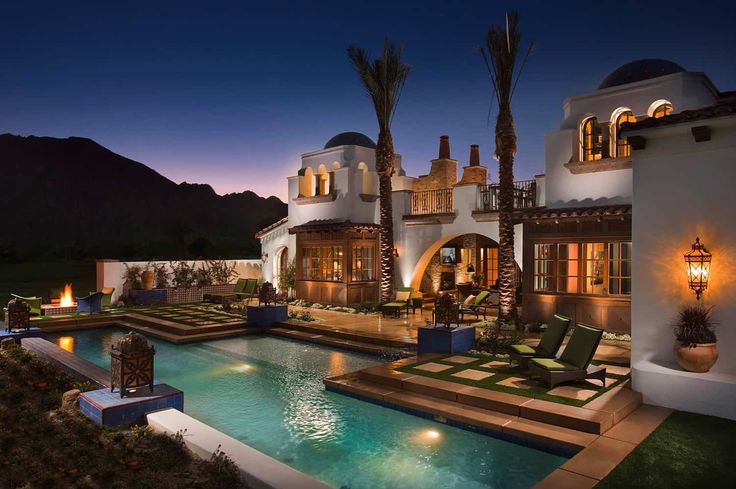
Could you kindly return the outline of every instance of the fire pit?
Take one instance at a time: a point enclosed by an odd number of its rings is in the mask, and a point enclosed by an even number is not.
[[[72,314],[77,312],[77,305],[74,299],[72,289],[72,284],[66,284],[59,298],[60,299],[52,299],[52,304],[42,304],[41,308],[43,316],[52,316],[68,314]]]

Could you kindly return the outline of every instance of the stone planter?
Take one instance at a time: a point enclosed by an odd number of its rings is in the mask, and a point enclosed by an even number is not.
[[[178,287],[174,288],[168,288],[166,302],[170,304],[177,304],[195,302],[200,302],[203,300],[202,289],[199,287]]]
[[[285,321],[288,319],[288,306],[280,304],[272,304],[267,306],[263,305],[253,306],[247,306],[247,321],[249,325],[261,328],[268,328]]]
[[[697,344],[693,347],[683,345],[679,342],[675,342],[674,351],[676,359],[681,368],[687,371],[699,373],[708,372],[718,359],[717,343]]]
[[[419,354],[428,353],[460,353],[465,352],[473,348],[475,344],[475,327],[468,325],[463,325],[453,329],[449,329],[442,327],[419,327],[418,332],[417,346]]]
[[[167,289],[157,289],[145,290],[133,289],[128,292],[128,296],[132,303],[138,305],[150,305],[167,303]]]

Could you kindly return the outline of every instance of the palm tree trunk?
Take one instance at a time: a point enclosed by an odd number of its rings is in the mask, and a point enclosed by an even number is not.
[[[382,129],[379,134],[376,152],[376,169],[379,175],[380,233],[379,249],[380,253],[380,302],[387,302],[392,300],[394,281],[394,260],[393,251],[394,245],[393,234],[392,189],[391,178],[393,174],[394,148],[390,130]]]
[[[516,322],[517,316],[515,281],[516,267],[514,252],[514,225],[513,221],[514,187],[513,162],[516,149],[516,137],[513,117],[509,104],[503,104],[499,109],[495,133],[497,154],[499,161],[499,303],[499,320],[505,322]]]

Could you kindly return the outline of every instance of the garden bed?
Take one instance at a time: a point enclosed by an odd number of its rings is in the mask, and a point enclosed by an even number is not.
[[[155,488],[240,488],[245,487],[238,477],[237,469],[227,457],[220,453],[208,461],[197,458],[183,446],[181,434],[177,437],[155,434],[146,428],[127,430],[100,429],[76,410],[58,410],[62,393],[70,389],[92,387],[78,384],[70,377],[19,347],[13,346],[0,351],[0,449],[3,454],[0,473],[0,487],[19,488]]]

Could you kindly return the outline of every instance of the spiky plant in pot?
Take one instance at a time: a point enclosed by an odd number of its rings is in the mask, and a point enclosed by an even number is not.
[[[712,318],[712,308],[697,304],[681,307],[677,318],[673,324],[676,341],[674,349],[676,359],[683,369],[693,372],[707,372],[718,359],[717,338],[713,328],[715,324]]]

